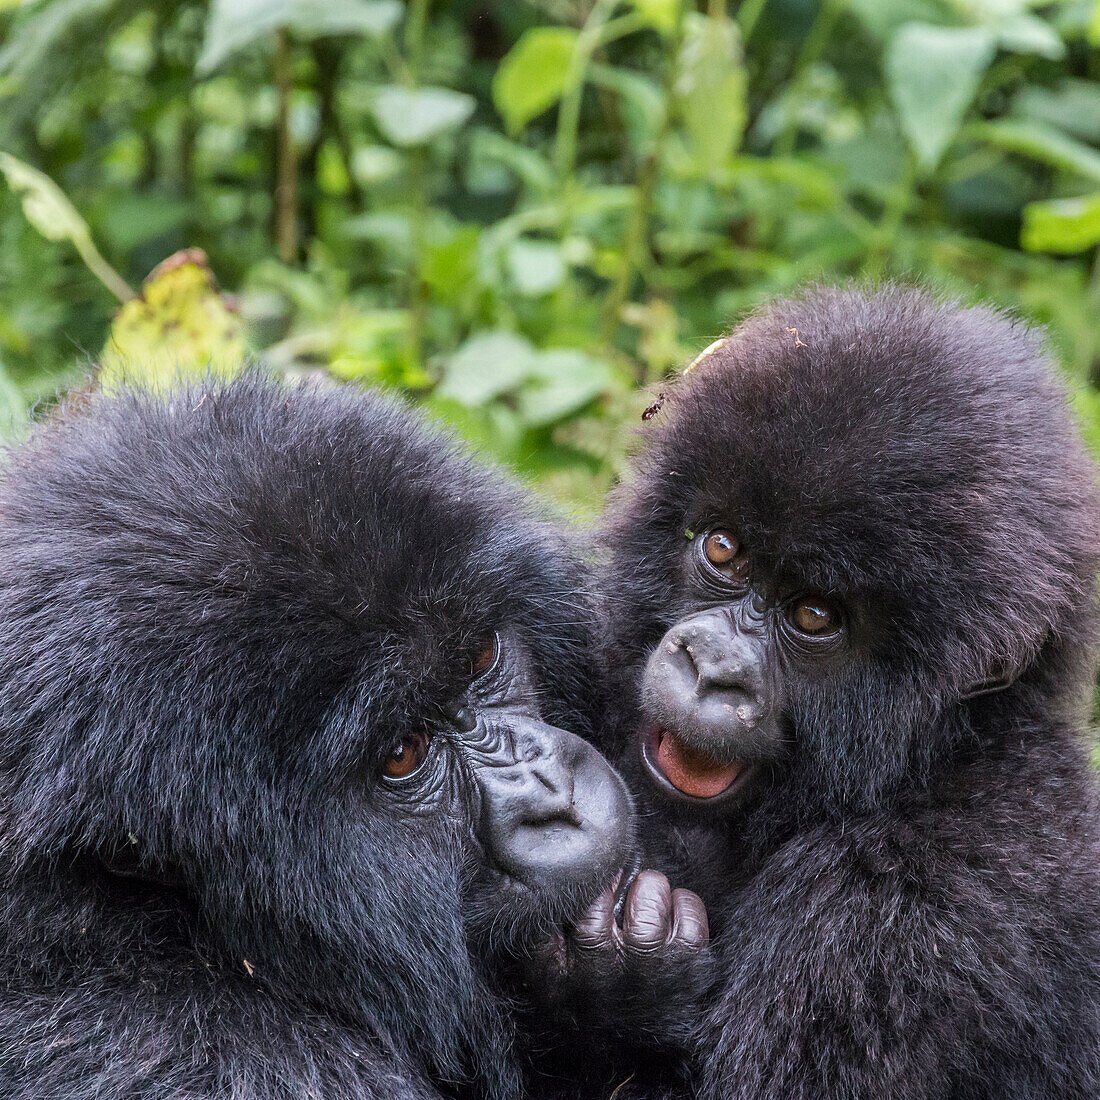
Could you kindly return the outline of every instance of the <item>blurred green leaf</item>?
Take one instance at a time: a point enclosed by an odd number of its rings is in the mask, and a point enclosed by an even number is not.
[[[84,24],[91,24],[96,20],[100,20],[118,5],[118,0],[51,0],[33,7],[29,4],[22,5],[26,14],[19,18],[0,52],[0,73],[22,76],[33,71],[65,37]]]
[[[521,419],[527,426],[536,427],[555,423],[575,413],[596,398],[615,389],[616,379],[608,365],[577,351],[566,349],[544,351],[533,363],[532,377],[519,395],[517,408]]]
[[[381,134],[394,145],[408,147],[426,144],[443,133],[460,127],[471,117],[476,104],[472,97],[449,89],[438,87],[407,88],[399,85],[390,85],[379,88],[371,106],[372,115]]]
[[[659,85],[649,77],[626,69],[593,63],[588,70],[588,78],[593,85],[616,93],[621,99],[624,120],[634,149],[642,155],[648,154],[657,138],[665,118],[666,109],[665,98]]]
[[[746,76],[742,62],[739,29],[734,21],[722,15],[708,16],[692,15],[685,20],[686,32],[680,55],[675,90],[694,158],[702,170],[712,170],[734,152],[740,140],[747,119]]]
[[[132,290],[102,256],[95,244],[87,224],[61,190],[50,178],[31,166],[5,153],[0,153],[0,170],[14,192],[20,196],[24,213],[28,221],[46,238],[53,241],[67,240],[72,243],[90,270],[123,302],[133,296]]]
[[[1076,389],[1072,395],[1073,403],[1081,424],[1086,443],[1095,457],[1100,461],[1100,394],[1094,389]]]
[[[538,296],[546,294],[561,286],[566,276],[566,267],[560,246],[553,242],[520,238],[512,242],[508,250],[507,257],[509,272],[519,291],[526,296]]]
[[[494,104],[504,119],[509,132],[514,135],[535,117],[552,106],[560,99],[566,88],[578,35],[573,29],[564,27],[536,27],[526,31],[501,62],[493,78],[492,91]]]
[[[935,169],[943,152],[955,137],[965,112],[972,100],[982,76],[994,56],[996,40],[990,31],[980,28],[953,28],[913,23],[900,27],[889,43],[884,61],[888,86],[903,130],[924,170]]]
[[[477,407],[497,396],[516,389],[532,371],[536,353],[530,342],[514,333],[503,331],[479,333],[468,340],[445,363],[441,382],[434,391],[435,398],[451,400],[470,407]]]
[[[1100,152],[1052,128],[1036,123],[1006,119],[987,122],[975,122],[966,127],[966,135],[989,143],[1002,149],[1023,155],[1068,172],[1074,173],[1100,183]]]
[[[1029,86],[1022,89],[1013,102],[1014,113],[1038,123],[1057,127],[1075,137],[1096,144],[1100,144],[1100,84],[1082,79],[1065,79],[1053,87]]]
[[[1021,243],[1026,250],[1068,253],[1081,252],[1100,242],[1100,192],[1088,196],[1031,203],[1024,207]]]
[[[634,8],[638,15],[655,29],[666,35],[671,35],[675,32],[680,16],[682,0],[630,0],[630,6]]]
[[[142,286],[142,295],[124,304],[114,318],[101,361],[100,381],[107,386],[125,380],[158,388],[172,384],[181,374],[194,374],[209,371],[230,375],[242,369],[246,351],[241,319],[230,311],[217,291],[204,254],[197,250],[189,250],[163,261]]]
[[[378,38],[392,31],[401,19],[404,6],[397,0],[213,0],[207,22],[204,43],[196,68],[199,75],[208,75],[231,55],[279,29],[288,29],[306,38],[340,34],[361,34]]]
[[[1066,54],[1065,43],[1052,26],[1034,15],[1020,13],[1005,21],[997,27],[997,36],[999,44],[1004,48],[1015,52],[1035,54],[1051,60],[1061,60]]]

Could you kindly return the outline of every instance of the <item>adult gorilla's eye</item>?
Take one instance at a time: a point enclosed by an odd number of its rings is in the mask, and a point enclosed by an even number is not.
[[[384,777],[391,780],[405,779],[413,774],[423,763],[427,756],[430,740],[427,733],[408,734],[385,761],[382,770]]]
[[[495,632],[480,639],[470,653],[468,661],[468,677],[471,682],[480,678],[486,674],[496,665],[499,655],[499,638]]]
[[[708,566],[727,580],[741,583],[749,578],[749,560],[737,539],[729,532],[723,529],[713,529],[702,539],[702,553]]]
[[[798,631],[806,635],[819,636],[835,632],[839,625],[839,615],[829,601],[819,597],[813,596],[801,598],[791,605],[788,614],[789,620]]]

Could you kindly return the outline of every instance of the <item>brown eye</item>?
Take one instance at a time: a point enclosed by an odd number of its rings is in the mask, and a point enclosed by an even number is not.
[[[838,616],[828,601],[815,597],[806,597],[795,603],[790,609],[789,618],[793,626],[803,634],[815,636],[831,633],[836,630],[838,623]]]
[[[722,529],[715,529],[707,534],[701,541],[702,551],[708,569],[720,575],[724,580],[734,582],[744,582],[748,580],[750,569],[750,563],[739,542],[730,532]]]
[[[719,568],[726,566],[736,558],[740,550],[740,546],[736,539],[728,532],[720,529],[711,532],[706,537],[704,543],[704,553],[711,564]]]
[[[403,779],[413,774],[423,763],[427,756],[429,745],[429,736],[425,733],[407,735],[383,764],[382,773],[387,779],[396,780]]]
[[[495,633],[480,640],[471,655],[469,669],[471,681],[476,680],[491,670],[497,662],[499,647],[498,637]]]

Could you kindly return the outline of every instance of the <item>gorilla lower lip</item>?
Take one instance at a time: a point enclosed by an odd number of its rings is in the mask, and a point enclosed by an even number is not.
[[[701,798],[711,798],[723,793],[735,782],[746,766],[743,762],[720,762],[691,748],[665,729],[659,729],[656,735],[656,761],[670,783],[684,793]]]

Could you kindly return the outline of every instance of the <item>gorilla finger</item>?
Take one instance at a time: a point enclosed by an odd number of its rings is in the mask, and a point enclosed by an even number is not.
[[[672,892],[672,941],[690,950],[700,950],[709,944],[709,923],[706,908],[701,898],[691,891],[679,887]]]
[[[668,879],[658,871],[646,870],[638,875],[629,891],[624,912],[622,933],[624,944],[630,949],[641,952],[651,952],[666,944],[669,937],[672,906],[672,892]]]
[[[601,950],[618,943],[618,930],[615,922],[614,897],[610,889],[600,894],[570,929],[571,939],[574,946],[583,951]]]

